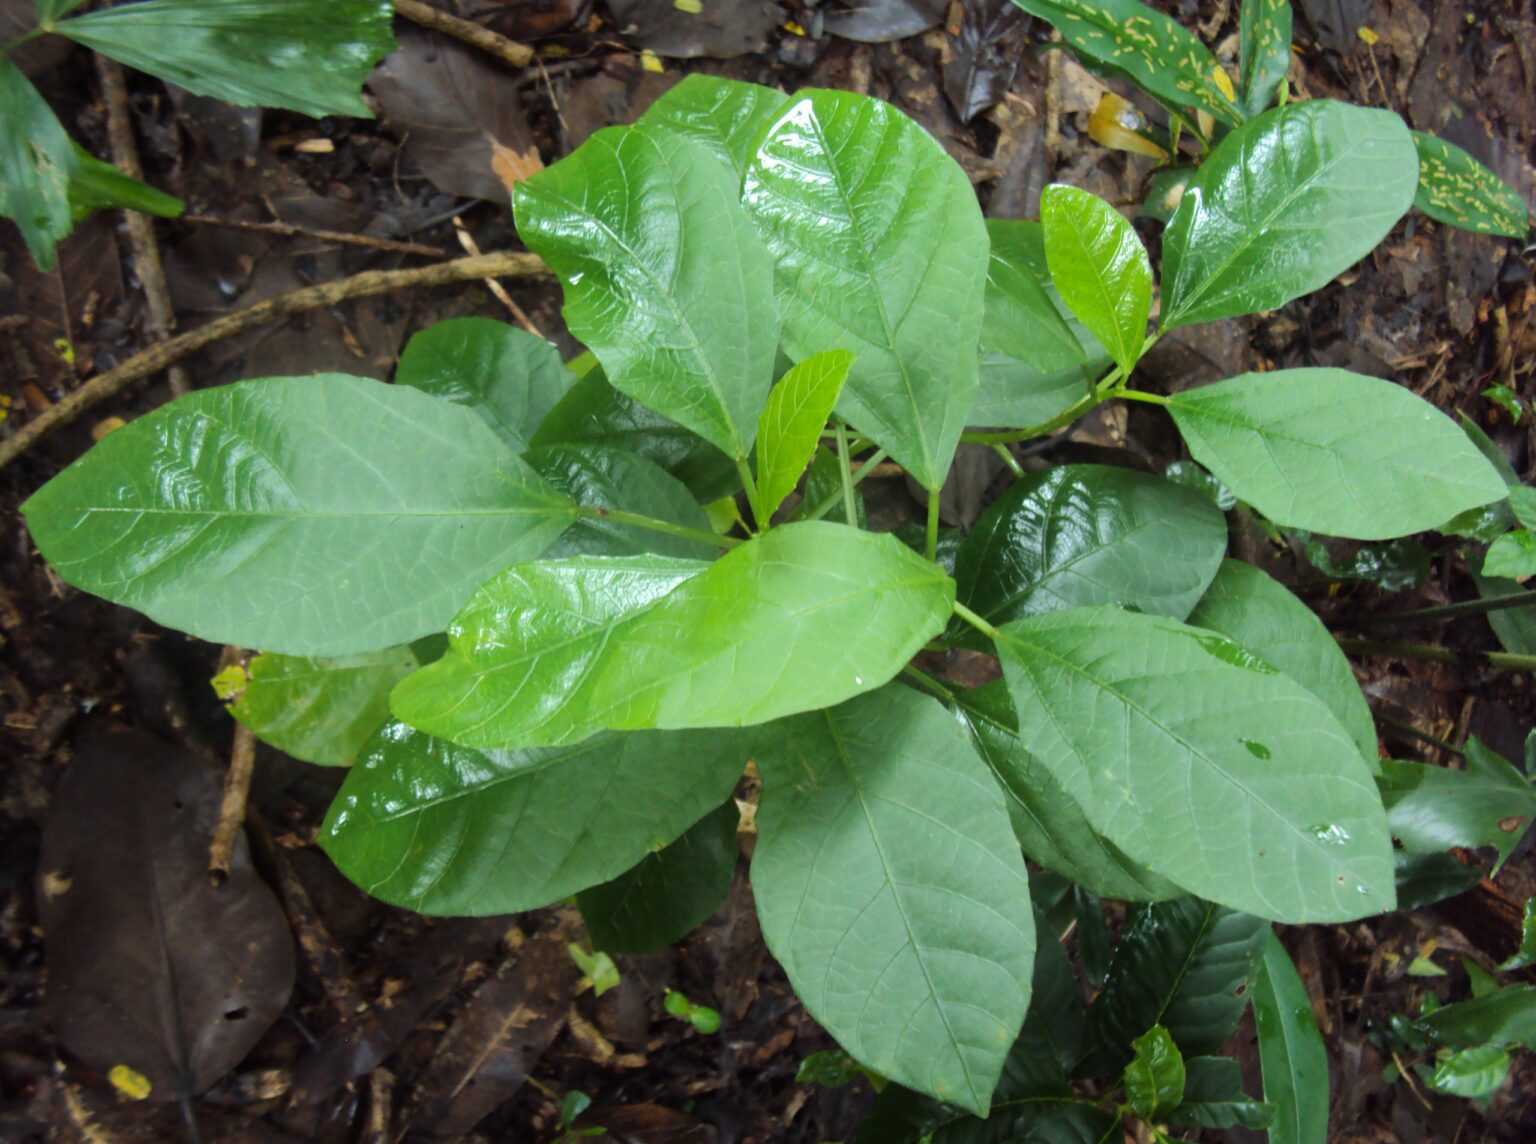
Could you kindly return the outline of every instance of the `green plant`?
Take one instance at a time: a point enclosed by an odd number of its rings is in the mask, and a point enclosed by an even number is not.
[[[1216,146],[1165,233],[1159,332],[1147,338],[1154,275],[1136,233],[1108,204],[1065,186],[1046,191],[1043,223],[984,221],[964,173],[916,124],[882,101],[839,91],[781,92],[694,75],[631,126],[605,130],[516,190],[518,232],[561,276],[568,326],[592,351],[564,366],[551,346],[495,322],[451,322],[416,336],[392,385],[335,375],[250,381],[189,395],[112,433],[23,506],[37,546],[65,580],[207,639],[262,649],[249,688],[330,670],[347,688],[315,681],[315,724],[342,728],[387,690],[392,715],[356,753],[321,840],[340,868],[377,897],[432,914],[498,914],[576,896],[602,946],[635,951],[674,941],[719,905],[736,863],[734,790],[750,756],[762,777],[751,878],[765,938],[810,1011],[863,1067],[888,1080],[865,1137],[976,1140],[984,1114],[1023,1130],[1050,1123],[1102,1136],[1127,1113],[1170,1125],[1275,1123],[1276,1139],[1314,1139],[1320,1041],[1296,1019],[1297,981],[1269,923],[1349,920],[1394,906],[1396,871],[1372,720],[1342,652],[1304,604],[1257,568],[1228,559],[1223,494],[1282,527],[1364,539],[1397,538],[1506,500],[1506,481],[1451,420],[1394,383],[1324,368],[1246,375],[1167,397],[1130,387],[1137,359],[1174,326],[1279,306],[1331,280],[1383,238],[1413,202],[1419,167],[1412,139],[1395,116],[1330,102],[1294,104],[1253,117]],[[960,440],[1001,446],[1043,435],[1116,398],[1163,407],[1208,475],[1189,469],[1184,484],[1120,468],[1070,464],[1019,477],[961,541],[939,537],[938,493]],[[926,526],[904,542],[865,530],[858,481],[888,455],[929,491]],[[1253,992],[1259,1007],[1268,1107],[1243,1093],[1234,1063],[1215,1057]],[[912,658],[958,646],[995,653],[1004,678],[974,690],[943,683]],[[1471,799],[1427,848],[1485,829],[1486,804]],[[1058,936],[1071,926],[1097,998],[1086,1006]],[[1132,902],[1123,938],[1110,950],[1100,898]],[[278,734],[247,689],[235,712],[260,734]],[[1078,1094],[1080,1078],[1103,1078],[1101,1099]]]
[[[316,116],[338,114],[371,117],[359,91],[371,67],[393,47],[390,0],[147,0],[69,16],[84,0],[33,0],[37,24],[0,48],[0,216],[15,220],[34,259],[46,270],[53,266],[55,244],[71,232],[74,222],[95,209],[118,206],[167,217],[181,214],[181,202],[117,171],[74,144],[48,104],[10,56],[19,47],[35,38],[53,33],[195,93],[241,104],[285,108]]]

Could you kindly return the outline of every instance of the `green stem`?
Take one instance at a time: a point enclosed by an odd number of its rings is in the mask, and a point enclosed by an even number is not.
[[[937,487],[928,488],[927,516],[925,542],[925,556],[930,561],[937,561],[937,545],[939,526],[939,515],[941,495],[941,488]]]
[[[1419,730],[1408,723],[1381,713],[1375,713],[1375,718],[1384,724],[1425,743],[1440,749],[1459,755],[1466,753],[1463,749],[1446,740]]]
[[[999,630],[982,617],[978,615],[962,604],[956,601],[953,606],[953,613],[989,638],[994,640],[999,634]]]
[[[717,534],[618,509],[590,506],[577,506],[577,515],[607,520],[720,547],[733,548],[745,542],[741,539]]]
[[[1073,422],[1103,402],[1118,394],[1116,388],[1122,377],[1121,370],[1117,366],[1095,384],[1092,390],[1076,401],[1073,405],[1048,421],[1020,430],[1008,430],[993,432],[974,432],[962,434],[961,440],[966,443],[989,445],[1003,445],[1045,436]]]
[[[1122,398],[1166,407],[1169,399],[1162,395],[1141,391],[1126,389],[1118,389],[1114,395]]]
[[[1405,624],[1489,613],[1507,609],[1536,605],[1536,592],[1522,591],[1416,610],[1350,617],[1340,622],[1341,626],[1363,627]]]
[[[762,519],[761,509],[758,492],[749,464],[745,457],[738,457],[735,462],[739,476],[747,495],[752,514],[754,525],[754,532],[767,528],[768,522]]]
[[[842,500],[842,490],[839,489],[827,497],[802,516],[801,520],[816,520],[821,518]],[[880,463],[886,459],[887,453],[882,448],[874,453],[862,463],[858,471],[852,475],[852,483],[855,487]],[[848,522],[856,524],[856,518]]]
[[[849,445],[846,427],[839,421],[835,431],[845,515],[845,520],[851,524],[855,523],[858,519],[854,496],[854,486]]]
[[[1015,476],[1022,479],[1024,471],[1007,446],[1002,444],[993,444],[992,449]]]
[[[915,667],[908,665],[902,668],[902,673],[945,702],[953,701],[955,697],[953,691],[926,673]]]
[[[1347,638],[1337,638],[1340,648],[1348,654],[1363,656],[1400,658],[1469,666],[1482,666],[1511,670],[1536,670],[1536,655],[1526,655],[1501,652],[1481,652],[1461,653],[1452,649],[1432,644],[1405,643]]]

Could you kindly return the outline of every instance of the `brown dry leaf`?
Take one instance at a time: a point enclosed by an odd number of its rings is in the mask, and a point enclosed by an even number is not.
[[[680,8],[671,0],[608,0],[621,32],[640,46],[663,56],[678,58],[708,57],[722,59],[764,50],[770,33],[784,20],[784,11],[772,0],[708,0],[700,11],[692,12]]]
[[[510,196],[516,184],[527,179],[544,167],[536,148],[531,147],[519,152],[496,141],[492,141],[493,153],[491,165],[494,172]]]

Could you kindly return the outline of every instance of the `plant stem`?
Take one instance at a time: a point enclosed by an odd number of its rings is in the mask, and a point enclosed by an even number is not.
[[[818,520],[834,508],[843,497],[840,489],[827,497],[802,516],[801,520]],[[887,457],[886,450],[879,449],[863,462],[857,472],[852,474],[851,483],[855,486]],[[853,519],[848,523],[856,523]]]
[[[1115,392],[1115,396],[1130,400],[1163,406],[1168,405],[1168,398],[1162,395],[1141,391],[1126,389],[1120,389]]]
[[[1408,723],[1382,713],[1374,713],[1376,719],[1382,723],[1425,743],[1440,749],[1460,755],[1465,753],[1464,749],[1446,740],[1419,730]]]
[[[745,542],[741,539],[712,533],[652,517],[617,509],[591,506],[577,506],[576,511],[578,516],[598,518],[700,542],[716,547],[733,548]]]
[[[503,36],[482,25],[442,11],[418,0],[395,0],[394,8],[399,15],[423,27],[449,35],[484,51],[515,67],[524,67],[532,60],[534,53],[531,47]]]
[[[994,639],[998,636],[999,630],[982,617],[978,615],[962,604],[956,601],[953,606],[953,613],[989,638]]]
[[[992,449],[1015,476],[1020,478],[1024,475],[1024,471],[1009,449],[1004,444],[993,444]]]
[[[930,561],[937,561],[937,545],[939,526],[939,515],[941,495],[941,487],[930,487],[928,491],[927,513],[925,543],[925,556]]]
[[[951,701],[955,698],[953,691],[926,673],[915,667],[908,665],[902,668],[902,673],[941,699],[947,701]]]
[[[1536,592],[1522,591],[1416,610],[1350,617],[1342,621],[1340,625],[1362,627],[1404,624],[1482,614],[1513,608],[1536,605]]]
[[[858,520],[854,496],[854,486],[848,438],[846,427],[840,422],[836,426],[835,432],[846,521],[852,524]]]
[[[746,491],[754,522],[754,532],[759,531],[767,527],[768,522],[762,519],[762,515],[758,492],[748,461],[743,457],[738,457],[735,462],[739,476]]]
[[[1044,436],[1070,424],[1100,404],[1119,394],[1118,386],[1122,379],[1122,371],[1116,366],[1096,383],[1090,391],[1061,413],[1047,421],[1025,429],[990,432],[975,432],[962,434],[961,440],[966,443],[989,445],[1002,445]]]
[[[1340,648],[1348,654],[1379,657],[1392,657],[1462,665],[1477,665],[1510,670],[1536,670],[1536,655],[1526,655],[1501,652],[1480,652],[1462,653],[1439,645],[1346,638],[1337,638]]]

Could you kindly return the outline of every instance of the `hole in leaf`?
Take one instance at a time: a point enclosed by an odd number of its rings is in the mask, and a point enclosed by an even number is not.
[[[235,1021],[242,1020],[247,1017],[249,1010],[247,1006],[241,1006],[225,1012],[223,1016],[226,1021]]]

